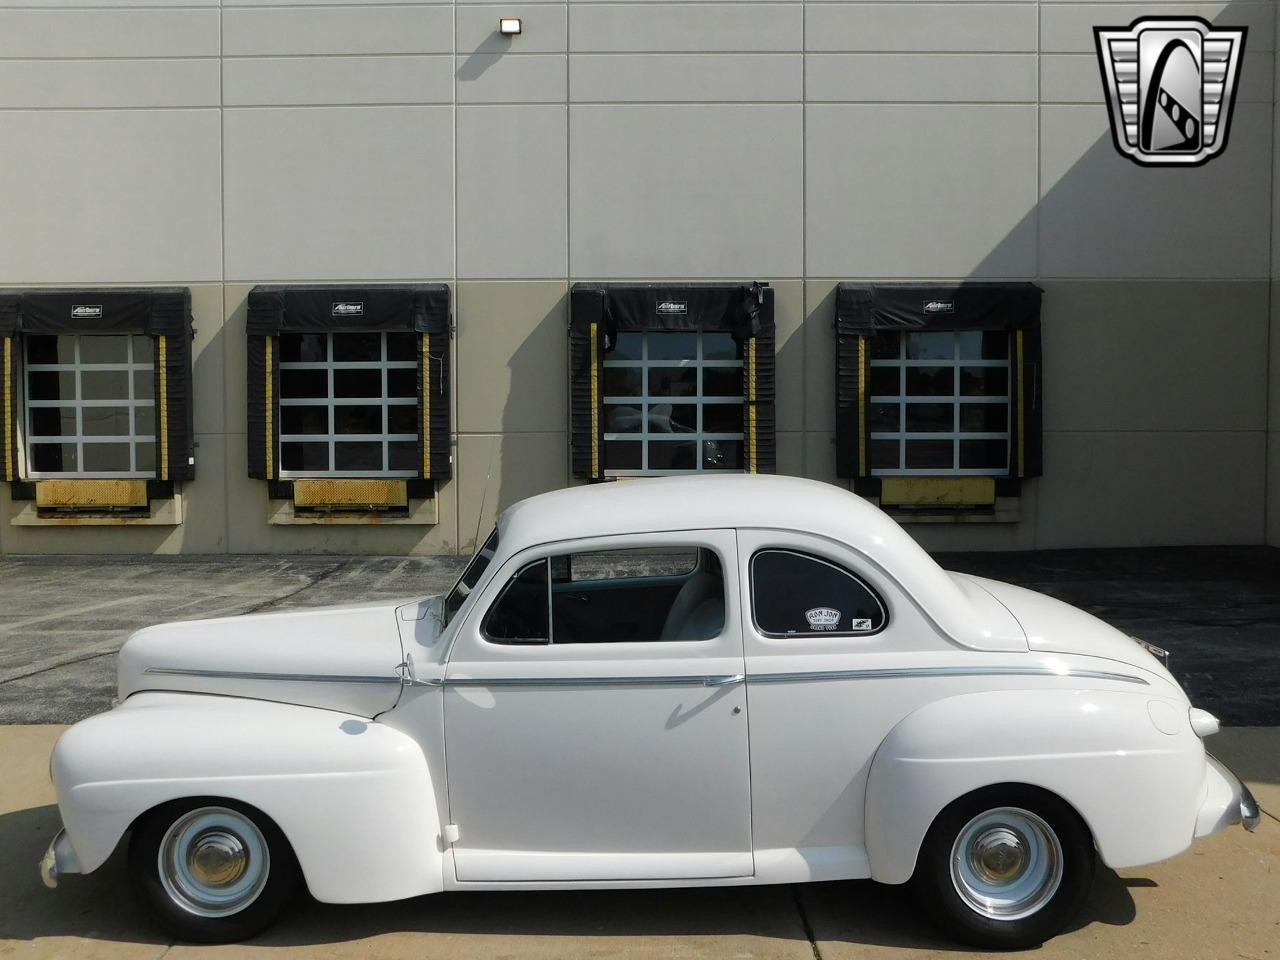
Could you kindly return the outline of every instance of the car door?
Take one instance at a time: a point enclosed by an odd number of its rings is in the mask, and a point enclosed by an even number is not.
[[[458,836],[452,847],[458,883],[622,881],[743,877],[752,874],[749,762],[740,597],[735,535],[731,530],[605,538],[525,551],[506,562],[487,584],[453,643],[444,677],[447,772],[450,812]]]

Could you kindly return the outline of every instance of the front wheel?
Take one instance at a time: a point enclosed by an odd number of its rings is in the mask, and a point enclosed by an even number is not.
[[[923,843],[912,882],[919,897],[943,927],[958,938],[978,947],[1014,949],[1036,946],[1060,932],[1081,910],[1092,880],[1095,856],[1091,835],[1075,811],[1057,797],[1029,788],[1014,785],[984,789],[954,802],[937,817]]]
[[[129,869],[135,890],[163,927],[180,939],[208,943],[231,942],[250,938],[274,921],[297,888],[298,869],[289,843],[273,822],[253,809],[226,800],[190,800],[167,804],[151,812],[135,828],[129,846]]]

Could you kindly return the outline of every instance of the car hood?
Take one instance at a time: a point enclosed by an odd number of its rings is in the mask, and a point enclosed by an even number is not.
[[[400,609],[416,612],[423,604],[415,601],[407,603],[385,602],[171,623],[150,627],[133,634],[120,651],[118,663],[118,689],[121,700],[143,690],[183,691],[235,696],[312,706],[372,717],[393,707],[399,696],[401,684],[398,668],[403,659],[398,622]]]
[[[1021,625],[1026,634],[1028,649],[1032,652],[1050,653],[1094,657],[1123,663],[1156,675],[1176,686],[1176,681],[1155,657],[1126,634],[1087,612],[1049,596],[1007,583],[965,575],[967,579],[979,586],[1005,606]]]

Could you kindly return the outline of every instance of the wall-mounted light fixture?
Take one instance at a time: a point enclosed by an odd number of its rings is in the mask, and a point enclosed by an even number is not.
[[[522,34],[522,22],[521,18],[509,17],[501,17],[499,23],[499,33],[504,36],[512,36]]]

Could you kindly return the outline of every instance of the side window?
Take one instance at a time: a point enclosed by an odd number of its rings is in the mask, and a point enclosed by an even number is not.
[[[765,634],[777,636],[813,636],[869,634],[882,629],[887,619],[885,606],[871,588],[850,572],[826,560],[789,550],[769,549],[755,553],[751,563],[752,601],[756,625]]]
[[[510,580],[489,612],[483,624],[483,632],[490,641],[508,644],[544,644],[550,642],[550,629],[548,615],[548,561],[544,559],[530,564],[523,568]]]
[[[718,557],[712,550],[694,547],[666,547],[578,553],[554,558],[552,585],[553,643],[657,642],[709,640],[721,634],[725,621],[725,592],[723,574]]]
[[[484,574],[497,551],[498,541],[498,532],[496,527],[468,564],[458,581],[446,598],[444,610],[445,618],[444,626],[447,626]]]
[[[725,620],[725,590],[722,566],[714,551],[696,547],[670,547],[588,552],[557,556],[525,566],[506,586],[484,621],[484,634],[493,643],[585,643],[700,641],[714,638],[723,631]]]

